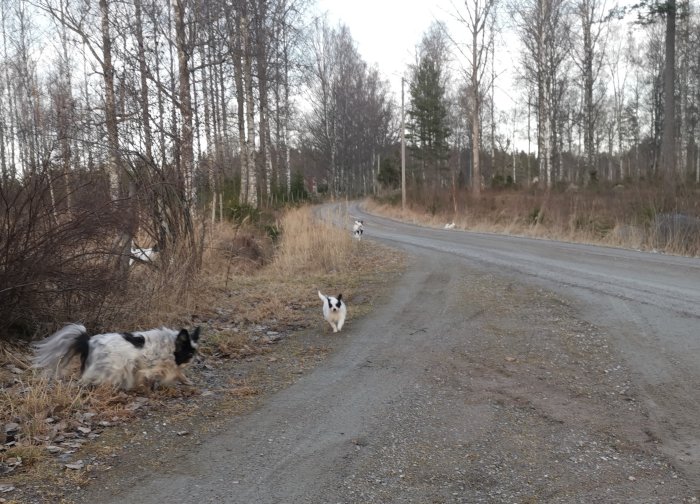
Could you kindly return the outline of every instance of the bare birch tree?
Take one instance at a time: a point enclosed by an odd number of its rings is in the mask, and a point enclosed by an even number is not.
[[[605,0],[578,0],[574,7],[576,16],[579,22],[577,35],[579,39],[572,45],[574,58],[582,77],[581,82],[583,93],[583,119],[585,163],[586,171],[590,173],[596,170],[596,159],[595,134],[600,102],[595,100],[594,91],[603,66],[603,61],[601,55],[601,47],[607,34],[607,15]]]
[[[536,95],[537,137],[539,167],[538,174],[539,183],[551,188],[553,184],[553,174],[556,131],[555,119],[557,111],[554,106],[561,63],[568,52],[568,29],[564,19],[565,0],[527,0],[515,7],[514,13],[524,51],[522,62],[526,79],[533,83]]]
[[[178,94],[179,100],[178,107],[181,115],[180,154],[181,165],[180,170],[183,177],[185,200],[189,209],[194,211],[197,194],[194,179],[194,160],[193,115],[190,78],[190,64],[191,42],[187,32],[188,14],[187,10],[190,5],[190,0],[173,0],[178,66],[178,79],[179,83]]]
[[[471,139],[472,149],[472,194],[476,197],[480,197],[482,176],[480,163],[481,127],[481,114],[483,79],[488,65],[489,47],[493,42],[493,31],[496,0],[466,0],[464,4],[465,12],[457,12],[457,16],[461,24],[466,28],[469,38],[468,44],[469,52],[465,54],[468,62],[467,77],[471,94],[470,109]]]

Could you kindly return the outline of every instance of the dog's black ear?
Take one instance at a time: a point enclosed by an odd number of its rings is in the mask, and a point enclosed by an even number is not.
[[[190,336],[191,341],[198,342],[200,335],[200,326],[197,326],[193,331],[191,335]]]
[[[181,329],[177,336],[175,341],[176,347],[177,348],[182,348],[185,344],[189,344],[190,340],[190,336],[187,330],[185,329]]]
[[[337,296],[337,300],[340,302],[342,299],[342,294],[340,294]]]

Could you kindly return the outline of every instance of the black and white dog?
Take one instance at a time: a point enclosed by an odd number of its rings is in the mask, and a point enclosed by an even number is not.
[[[158,254],[160,250],[157,244],[150,248],[142,248],[132,244],[129,262],[129,266],[132,266],[136,261],[144,263],[152,263]]]
[[[337,298],[330,296],[326,296],[319,291],[318,292],[319,297],[323,302],[323,313],[324,317],[332,327],[334,333],[341,330],[345,321],[347,310],[345,303],[342,300],[342,294],[338,294]]]
[[[35,345],[35,352],[32,359],[34,368],[45,369],[57,375],[64,370],[74,356],[79,356],[81,365],[81,383],[95,385],[107,384],[126,390],[142,385],[173,385],[176,381],[184,384],[192,385],[183,373],[182,367],[191,361],[197,351],[200,333],[199,326],[191,334],[185,329],[178,331],[164,327],[143,332],[123,333],[109,333],[89,335],[83,325],[70,324]]]
[[[356,239],[361,240],[363,233],[363,221],[361,220],[356,220],[354,221],[353,230],[353,235]]]

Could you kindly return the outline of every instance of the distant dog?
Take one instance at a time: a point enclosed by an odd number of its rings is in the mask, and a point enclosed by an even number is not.
[[[347,310],[345,303],[342,300],[342,294],[338,294],[337,298],[330,296],[326,296],[319,291],[318,293],[319,297],[323,302],[323,313],[324,317],[332,327],[334,333],[341,330],[345,321]]]
[[[356,239],[361,240],[363,233],[363,221],[361,220],[356,220],[354,221],[353,230],[353,235]]]
[[[453,222],[451,223],[445,224],[444,229],[453,229],[455,227],[455,223]]]
[[[191,334],[185,329],[178,331],[163,327],[143,332],[125,333],[109,333],[89,335],[83,325],[70,324],[35,345],[35,353],[32,359],[34,368],[45,369],[57,374],[66,368],[73,357],[79,356],[81,365],[81,383],[95,385],[107,384],[126,390],[142,385],[172,385],[176,382],[192,385],[181,370],[183,366],[191,361],[197,351],[200,333],[200,327],[196,328]]]
[[[155,247],[149,248],[143,248],[136,246],[132,246],[130,256],[129,263],[130,267],[136,261],[147,263],[152,262],[157,255],[159,251],[158,245],[153,246]]]

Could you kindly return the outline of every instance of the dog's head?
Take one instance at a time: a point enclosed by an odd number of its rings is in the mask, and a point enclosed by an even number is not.
[[[191,334],[185,329],[181,330],[176,337],[175,342],[175,350],[174,352],[176,365],[181,365],[190,362],[196,353],[198,348],[200,332],[200,327],[196,327]]]
[[[335,297],[329,296],[327,298],[328,305],[331,312],[337,312],[340,310],[342,303],[342,294],[339,294],[336,299]]]
[[[337,298],[331,296],[327,296],[318,291],[319,298],[323,301],[324,305],[324,314],[327,308],[330,312],[338,312],[342,305],[342,294],[339,294]]]

